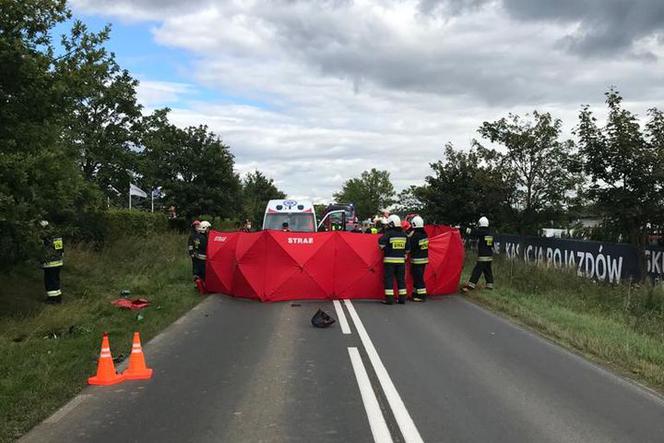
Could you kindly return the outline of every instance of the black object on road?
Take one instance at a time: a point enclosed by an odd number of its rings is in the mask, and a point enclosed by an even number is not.
[[[319,308],[318,310],[312,318],[311,322],[314,327],[321,328],[326,328],[330,326],[337,321],[331,317]]]

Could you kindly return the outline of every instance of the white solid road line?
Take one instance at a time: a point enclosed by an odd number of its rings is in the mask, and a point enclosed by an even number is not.
[[[391,443],[393,440],[373,389],[359,352],[357,348],[349,346],[348,351],[357,381],[374,440],[377,443]]]
[[[397,422],[406,443],[418,443],[423,442],[418,430],[415,425],[391,379],[378,354],[359,317],[350,300],[344,300],[347,308],[354,323],[355,327],[365,349]]]
[[[345,315],[341,303],[337,300],[333,300],[333,302],[335,309],[341,328],[343,334],[351,334],[351,331]]]

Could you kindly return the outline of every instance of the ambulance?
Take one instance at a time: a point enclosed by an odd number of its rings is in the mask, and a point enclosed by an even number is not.
[[[316,232],[316,218],[313,204],[309,201],[300,201],[292,199],[284,200],[270,200],[267,205],[265,212],[262,230],[283,230],[283,223],[288,223],[289,230],[295,232]]]

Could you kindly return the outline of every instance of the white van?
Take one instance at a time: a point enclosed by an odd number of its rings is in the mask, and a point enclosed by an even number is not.
[[[264,217],[263,226],[263,230],[283,230],[283,223],[287,223],[290,231],[297,232],[316,232],[316,217],[313,204],[309,201],[297,201],[290,198],[285,200],[270,200],[267,205]]]

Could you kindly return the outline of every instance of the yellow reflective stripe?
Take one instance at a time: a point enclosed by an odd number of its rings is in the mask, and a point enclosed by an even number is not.
[[[42,264],[43,268],[47,268],[58,267],[63,266],[63,260],[58,260],[56,261],[52,261],[44,263]]]
[[[493,258],[494,257],[488,256],[479,256],[477,259],[478,262],[491,262]]]
[[[411,263],[414,264],[428,264],[428,258],[411,258]]]
[[[405,258],[399,258],[385,257],[384,259],[384,263],[399,264],[405,263]]]
[[[54,291],[47,291],[47,296],[49,297],[60,296],[61,294],[61,290],[56,290]]]
[[[398,294],[401,295],[405,295],[407,294],[407,290],[405,289],[399,289]]]
[[[426,288],[421,288],[423,289],[417,289],[416,292],[418,294],[425,294],[427,293]]]
[[[385,291],[385,295],[394,295],[394,291],[390,289],[386,289]]]
[[[206,260],[206,256],[207,255],[203,254],[196,253],[195,256],[197,259]]]

